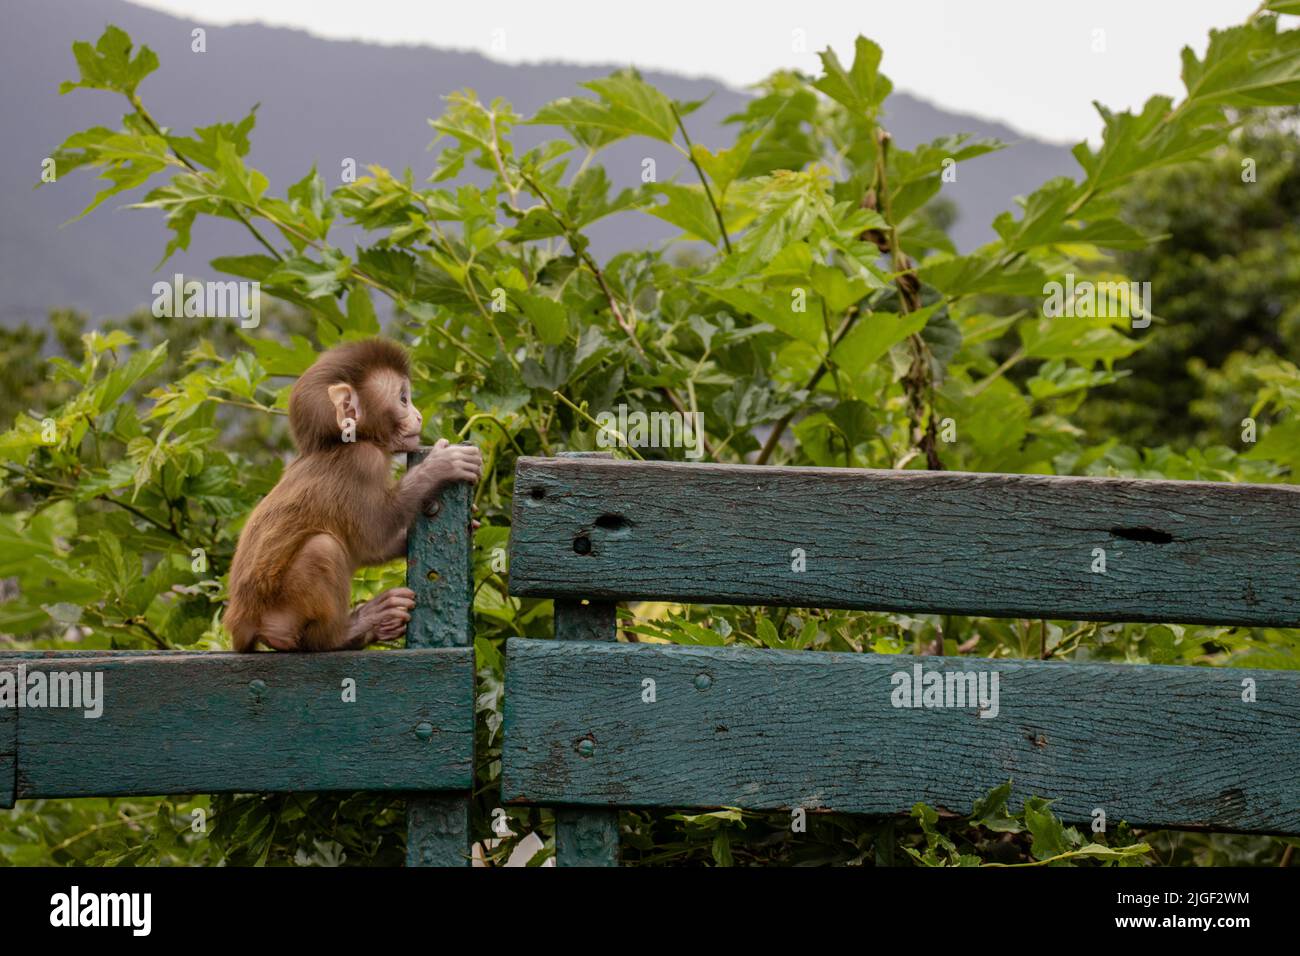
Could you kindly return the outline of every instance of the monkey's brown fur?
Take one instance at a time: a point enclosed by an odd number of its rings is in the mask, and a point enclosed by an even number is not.
[[[289,402],[290,427],[300,453],[268,496],[256,507],[242,531],[229,578],[229,606],[223,620],[237,651],[250,651],[261,641],[276,649],[314,651],[354,647],[403,634],[414,596],[401,588],[373,600],[373,624],[359,622],[349,612],[350,580],[358,566],[381,563],[405,553],[405,530],[421,507],[450,480],[478,480],[478,449],[441,443],[429,458],[396,483],[391,476],[391,455],[418,447],[422,418],[409,402],[409,363],[405,351],[392,341],[373,339],[344,345],[324,353],[296,383]],[[344,441],[347,426],[355,425],[355,441]]]

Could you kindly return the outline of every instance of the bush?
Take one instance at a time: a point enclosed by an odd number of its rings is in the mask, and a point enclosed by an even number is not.
[[[1300,37],[1262,14],[1213,36],[1204,60],[1184,54],[1185,99],[1151,98],[1139,113],[1103,111],[1104,145],[1076,147],[1082,178],[1050,180],[994,222],[998,240],[959,256],[938,227],[944,173],[1003,144],[955,134],[909,151],[894,147],[878,116],[890,89],[876,44],[859,37],[850,66],[827,50],[819,78],[778,72],[732,121],[735,142],[716,152],[691,143],[687,123],[696,104],[674,102],[629,70],[586,84],[589,95],[552,102],[531,119],[462,91],[433,124],[442,146],[427,180],[373,166],[366,177],[330,188],[314,168],[279,197],[246,161],[255,116],[180,133],[151,116],[137,90],[158,59],[111,26],[95,45],[74,44],[81,79],[64,85],[118,93],[130,107],[119,130],[95,128],[72,135],[54,155],[60,175],[83,165],[106,181],[90,208],[126,190],[151,185],[138,207],[162,211],[172,234],[165,255],[185,248],[199,219],[218,216],[245,224],[255,249],[212,261],[214,270],[250,281],[290,309],[253,331],[214,328],[178,355],[150,326],[85,333],[80,356],[50,360],[51,385],[0,439],[0,460],[10,476],[1,573],[16,578],[17,594],[0,606],[0,628],[38,646],[221,648],[225,577],[242,520],[281,474],[287,390],[321,348],[381,331],[377,298],[414,357],[414,394],[434,437],[474,440],[485,452],[475,570],[481,740],[476,833],[487,838],[500,745],[501,643],[505,636],[546,632],[550,603],[511,597],[494,558],[507,541],[514,459],[596,447],[595,415],[624,403],[634,410],[703,412],[707,456],[714,461],[1257,481],[1290,480],[1296,471],[1300,371],[1280,357],[1260,360],[1230,384],[1258,418],[1259,442],[1196,448],[1148,447],[1078,425],[1090,392],[1120,381],[1124,361],[1170,332],[1160,315],[1048,318],[1041,311],[1049,281],[1129,282],[1114,254],[1152,249],[1158,241],[1121,217],[1120,195],[1155,170],[1177,170],[1224,151],[1244,108],[1295,103]],[[641,640],[827,650],[1298,667],[1300,643],[1291,631],[641,604],[625,612],[624,629]],[[821,816],[795,848],[784,819],[735,811],[696,815],[625,814],[628,858],[648,862],[1004,862],[1088,858],[1128,862],[1145,850],[1124,827],[1093,853],[1036,801],[1013,820],[994,792],[967,823],[942,823],[921,806],[910,825]],[[215,846],[186,842],[180,810],[161,804],[151,842],[138,838],[149,803],[114,804],[134,822],[109,836],[57,826],[58,815],[84,812],[69,801],[17,809],[10,820],[28,849],[0,840],[6,859],[32,860],[32,840],[54,861],[122,861],[385,862],[400,858],[400,815],[383,797],[221,800]],[[674,146],[689,176],[617,189],[597,158],[606,144],[642,136]],[[653,215],[683,230],[667,248],[623,251],[600,263],[585,230],[610,215]],[[1147,835],[1161,862],[1277,860],[1281,841]],[[511,137],[521,122],[557,128],[559,137],[524,153]],[[356,580],[358,599],[401,582],[400,561]],[[330,241],[336,224],[364,228],[367,240],[350,256]],[[516,832],[550,828],[546,814],[514,810]]]

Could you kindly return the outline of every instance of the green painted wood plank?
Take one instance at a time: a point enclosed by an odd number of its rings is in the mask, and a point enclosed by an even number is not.
[[[618,810],[580,810],[569,807],[557,807],[555,813],[556,866],[602,867],[617,866],[619,862]],[[585,603],[570,601],[556,601],[554,611],[556,640],[613,641],[617,639],[616,605],[607,602]]]
[[[472,489],[462,482],[447,489],[430,513],[418,517],[408,532],[407,586],[416,592],[416,605],[407,629],[407,647],[468,647],[472,661],[473,629],[473,606],[472,541],[469,527]],[[415,795],[408,799],[407,822],[407,866],[470,866],[470,803],[466,794]],[[472,722],[475,693],[472,669],[465,699],[470,708]],[[408,454],[408,467],[425,459],[428,449]],[[472,772],[470,782],[459,790],[472,789]],[[473,742],[471,734],[471,767]]]
[[[905,814],[917,800],[965,815],[976,798],[1010,777],[1017,803],[1030,795],[1058,798],[1054,810],[1068,820],[1086,821],[1100,807],[1112,827],[1119,823],[1252,832],[1300,833],[1300,672],[871,655],[512,639],[507,643],[506,716],[502,771],[502,799],[529,803],[677,807],[807,808],[874,814]],[[974,705],[918,709],[894,707],[892,675],[918,666],[946,674],[964,671],[998,678],[998,715],[981,719]],[[656,702],[643,703],[643,680],[654,680]],[[1244,681],[1254,681],[1255,702],[1242,702]]]
[[[16,785],[17,719],[18,713],[16,709],[9,708],[0,703],[0,809],[9,809],[14,805]],[[5,667],[0,661],[0,672],[13,671],[12,667]]]
[[[579,810],[572,807],[558,807],[556,811],[556,865],[564,867],[615,867],[619,865],[620,843],[618,810],[595,809]]]
[[[190,650],[156,650],[117,649],[63,650],[42,649],[34,650],[15,650],[7,648],[0,648],[0,661],[27,661],[51,659],[55,660],[118,657],[144,657],[191,656],[197,652]],[[212,653],[234,653],[217,651]]]
[[[469,802],[467,796],[455,794],[409,797],[407,813],[408,835],[406,865],[413,867],[462,867],[471,865],[470,849]]]
[[[520,458],[516,469],[509,586],[516,595],[612,600],[647,599],[1126,621],[1168,621],[1300,626],[1300,487],[1118,479]],[[1092,573],[1097,547],[1105,550],[1106,574]],[[801,552],[805,567],[794,571]]]
[[[102,716],[87,719],[84,709],[26,708],[19,711],[17,785],[18,797],[36,797],[266,791],[460,789],[471,785],[473,737],[473,659],[468,649],[318,654],[174,654],[28,660],[11,665],[33,672],[102,676]],[[345,681],[355,682],[355,702],[345,702]]]
[[[419,515],[408,533],[407,587],[416,592],[416,608],[408,625],[406,642],[408,647],[434,647],[473,646],[472,599],[472,540],[469,526],[472,490],[468,484],[458,483],[444,491],[432,515]],[[408,454],[408,465],[414,465],[426,456],[428,450]]]
[[[569,807],[556,807],[555,812],[555,837],[556,865],[567,867],[617,867],[619,860],[618,810],[585,810]],[[617,640],[617,609],[614,603],[556,600],[554,604],[554,631],[556,640],[580,640],[613,641]],[[561,452],[558,457],[589,462],[614,458],[612,452]]]

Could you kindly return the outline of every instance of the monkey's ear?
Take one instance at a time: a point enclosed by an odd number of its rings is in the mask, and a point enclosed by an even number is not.
[[[344,383],[336,383],[328,387],[327,392],[336,413],[336,422],[339,428],[343,428],[347,419],[352,419],[354,423],[359,422],[360,414],[359,397],[351,385]]]

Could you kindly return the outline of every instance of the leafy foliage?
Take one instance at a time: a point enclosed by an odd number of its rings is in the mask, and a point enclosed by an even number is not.
[[[1039,309],[1049,280],[1127,281],[1163,227],[1123,214],[1127,189],[1225,152],[1245,109],[1300,101],[1300,35],[1263,13],[1212,36],[1204,58],[1184,52],[1182,99],[1154,96],[1137,112],[1104,110],[1102,144],[1075,148],[1081,176],[1047,182],[994,222],[997,240],[961,255],[941,232],[944,173],[1002,144],[953,135],[904,151],[879,123],[890,86],[877,45],[859,38],[851,64],[826,51],[820,77],[775,73],[732,122],[735,142],[715,152],[691,142],[686,121],[697,104],[675,102],[627,70],[526,117],[462,90],[432,124],[440,149],[427,180],[373,166],[363,178],[331,187],[314,168],[280,195],[246,162],[256,114],[180,133],[155,121],[137,92],[158,62],[116,28],[74,48],[81,79],[63,86],[115,92],[130,106],[119,130],[97,127],[71,135],[54,155],[60,172],[86,166],[106,182],[91,205],[148,185],[139,207],[162,211],[171,234],[163,262],[212,216],[243,223],[251,245],[211,263],[215,271],[254,281],[289,310],[254,333],[212,328],[180,352],[147,329],[90,331],[71,354],[47,362],[53,385],[35,387],[0,445],[9,480],[1,573],[13,577],[17,592],[0,606],[0,628],[31,646],[227,646],[219,624],[230,557],[242,520],[279,475],[288,388],[321,348],[388,328],[413,351],[415,397],[435,437],[473,439],[485,452],[475,567],[480,729],[476,833],[486,838],[500,758],[502,639],[548,628],[549,603],[510,597],[496,558],[507,537],[515,457],[595,448],[594,414],[622,402],[637,410],[704,412],[706,453],[715,461],[1258,481],[1294,480],[1300,372],[1282,359],[1253,366],[1261,439],[1256,447],[1148,447],[1081,424],[1090,394],[1122,379],[1127,361],[1170,331],[1171,314],[1140,333],[1124,317],[1046,318]],[[638,604],[624,612],[624,631],[640,640],[826,650],[1298,667],[1297,635],[1272,629],[1132,625]],[[804,837],[792,841],[788,821],[728,809],[708,814],[625,814],[628,855],[643,862],[1071,862],[1134,863],[1147,849],[1122,827],[1103,847],[1060,824],[1037,796],[1013,812],[1001,787],[958,826],[919,806],[910,825],[815,814]],[[400,816],[386,797],[246,797],[217,800],[213,840],[194,840],[159,822],[142,843],[76,835],[88,814],[109,823],[116,804],[44,804],[12,811],[6,860],[88,861],[391,862],[400,858]],[[586,230],[610,215],[655,215],[682,230],[666,248],[625,251],[598,262]],[[603,147],[632,136],[672,145],[682,167],[663,183],[599,165]],[[1221,836],[1194,854],[1178,836],[1145,838],[1162,858],[1267,861],[1282,853],[1280,842],[1235,843]],[[523,122],[555,128],[559,137],[521,153],[511,136]],[[357,579],[357,598],[399,582],[398,562]],[[515,833],[550,832],[547,813],[512,811]],[[349,255],[330,238],[341,224],[364,228],[368,240]],[[517,844],[515,836],[487,851],[498,862]],[[135,813],[119,832],[145,833]]]

